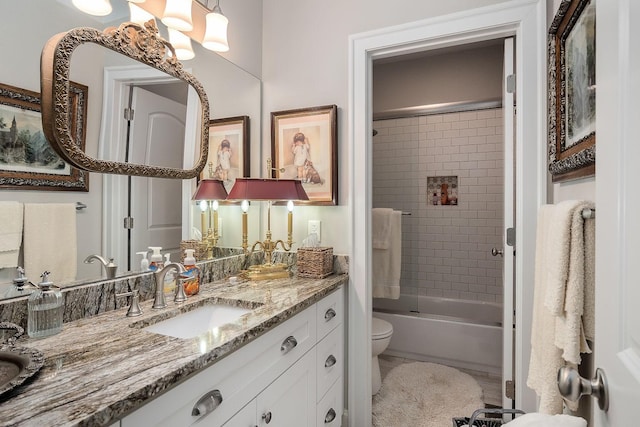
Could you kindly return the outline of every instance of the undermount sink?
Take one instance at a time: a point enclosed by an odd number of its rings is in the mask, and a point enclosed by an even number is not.
[[[246,308],[219,304],[209,304],[178,315],[143,328],[146,331],[183,339],[196,337],[215,328],[235,321],[243,315],[249,313],[254,310]]]

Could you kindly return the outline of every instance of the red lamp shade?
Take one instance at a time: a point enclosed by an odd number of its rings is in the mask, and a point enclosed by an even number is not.
[[[211,179],[202,179],[199,183],[195,192],[191,200],[199,201],[204,200],[222,200],[226,199],[228,194],[223,184],[223,181]]]
[[[290,179],[269,179],[247,178],[237,178],[233,187],[228,195],[227,200],[283,201],[294,200],[309,200],[300,180]]]

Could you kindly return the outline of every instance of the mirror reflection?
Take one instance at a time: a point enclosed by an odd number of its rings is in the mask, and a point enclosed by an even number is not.
[[[41,203],[59,203],[75,206],[79,201],[85,208],[75,211],[76,240],[75,278],[62,281],[55,280],[56,284],[65,286],[107,278],[105,268],[98,260],[88,265],[82,261],[91,254],[100,255],[108,261],[112,256],[117,267],[116,275],[121,276],[139,271],[141,256],[135,254],[152,246],[163,246],[162,254],[173,249],[172,260],[179,260],[179,241],[195,238],[200,227],[200,210],[191,198],[196,188],[196,180],[176,180],[179,184],[165,194],[164,204],[177,208],[172,212],[144,207],[134,218],[134,227],[131,231],[123,227],[124,218],[128,217],[127,199],[146,201],[158,182],[174,180],[108,175],[90,173],[89,191],[51,191],[43,189],[0,188],[0,201],[17,201],[24,204]],[[17,19],[10,19],[2,25],[4,65],[0,69],[0,82],[35,92],[40,92],[40,54],[45,43],[53,35],[73,28],[85,26],[102,29],[128,20],[127,1],[113,0],[114,14],[119,10],[127,13],[102,18],[91,17],[70,6],[70,1],[43,2],[38,0],[24,0],[7,5],[9,16],[30,16],[30,37],[13,37],[24,32],[24,23]],[[194,43],[196,58],[183,62],[183,67],[201,82],[209,98],[211,119],[248,115],[251,121],[251,141],[258,146],[260,139],[260,80],[232,63]],[[94,58],[92,54],[77,52],[90,57],[73,66],[71,79],[88,87],[88,110],[86,120],[86,152],[96,158],[121,159],[111,148],[113,123],[126,128],[122,113],[111,112],[113,120],[105,120],[103,92],[107,70],[113,75],[125,71],[137,71],[145,78],[145,72],[137,69],[141,65],[128,62],[126,58],[113,59],[113,55]],[[241,210],[239,206],[223,205],[219,208],[220,226],[219,248],[238,248],[241,242]],[[189,95],[169,81],[155,81],[147,76],[145,81],[122,81],[137,89],[172,100],[190,109]],[[155,232],[169,224],[174,231],[172,243],[157,244],[155,238],[145,242],[130,241],[127,235],[146,221]],[[0,273],[0,299],[12,297],[13,279],[18,276],[15,268],[1,268]],[[259,170],[259,149],[251,151],[252,169]],[[189,123],[188,112],[184,115],[185,135],[198,123]],[[29,281],[37,282],[41,272],[25,271]],[[259,222],[260,211],[250,212],[249,222]],[[260,230],[256,228],[249,237],[253,241],[260,236]],[[161,35],[167,39],[166,29],[158,22]],[[191,157],[183,157],[182,162],[195,159],[192,147]],[[126,191],[131,179],[131,192]],[[217,254],[227,255],[231,250]],[[143,238],[149,234],[141,231]],[[24,254],[20,250],[21,263]]]

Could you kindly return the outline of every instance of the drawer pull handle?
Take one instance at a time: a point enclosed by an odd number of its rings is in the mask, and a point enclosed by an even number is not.
[[[324,318],[327,323],[329,321],[336,316],[336,313],[334,309],[333,308],[329,308],[325,313]]]
[[[262,419],[266,422],[264,423],[269,424],[271,420],[272,416],[271,412],[267,412],[267,413],[262,414]]]
[[[325,417],[324,423],[327,424],[332,422],[336,417],[336,413],[334,409],[332,408],[330,408]]]
[[[223,399],[220,391],[217,389],[208,392],[199,399],[196,403],[192,410],[192,416],[203,416],[208,414],[214,410],[222,403]]]
[[[337,361],[335,357],[332,355],[330,355],[326,360],[324,365],[326,369],[335,365]]]
[[[284,355],[290,351],[297,346],[298,343],[294,336],[288,336],[283,342],[281,346],[281,351]]]

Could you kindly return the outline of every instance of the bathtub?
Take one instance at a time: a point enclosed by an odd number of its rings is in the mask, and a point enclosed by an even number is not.
[[[374,316],[390,322],[394,330],[390,344],[384,354],[437,363],[499,375],[502,371],[502,304],[422,296],[401,295],[400,300],[374,299]],[[411,306],[411,311],[406,309]]]

